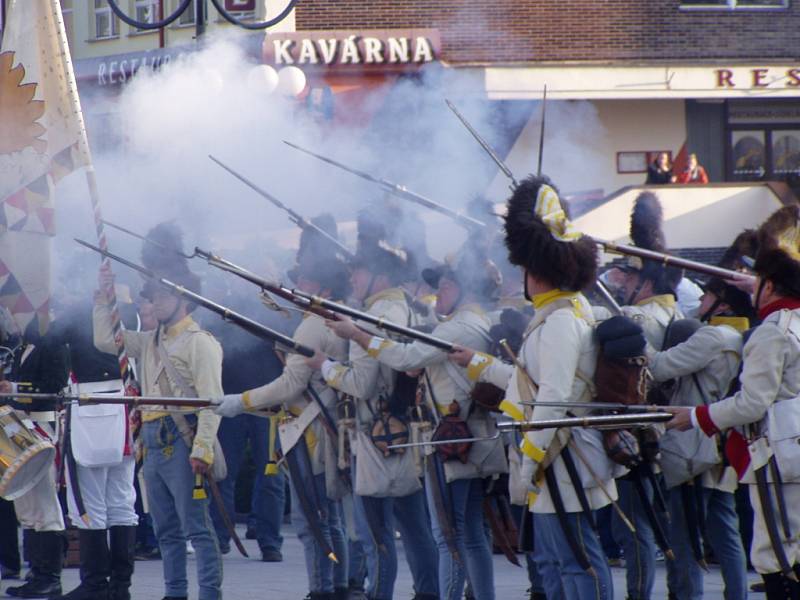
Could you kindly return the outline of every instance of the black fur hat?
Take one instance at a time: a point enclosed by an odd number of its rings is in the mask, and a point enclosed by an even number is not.
[[[516,187],[508,201],[505,219],[505,241],[511,263],[524,268],[533,275],[562,290],[579,291],[589,287],[595,281],[597,266],[597,246],[590,238],[570,231],[567,217],[561,208],[557,190],[548,177],[529,176]],[[555,212],[549,215],[542,209],[548,201]]]
[[[631,215],[630,230],[630,236],[635,246],[663,253],[667,251],[663,229],[663,209],[657,196],[651,192],[642,192],[636,199]],[[637,272],[642,279],[651,281],[653,285],[653,291],[657,294],[674,294],[677,287],[682,277],[682,270],[674,267],[666,267],[657,262],[645,260],[638,257],[628,257],[620,269]]]
[[[309,257],[313,259],[320,256],[328,256],[335,255],[340,249],[330,240],[325,237],[312,228],[304,228],[301,233],[297,255],[297,262],[300,263],[305,261]],[[333,239],[338,240],[338,228],[335,218],[329,213],[323,213],[310,219],[311,223],[327,234]]]
[[[174,274],[184,272],[189,272],[188,259],[184,256],[183,245],[183,233],[179,226],[173,221],[167,221],[159,224],[152,228],[146,235],[142,246],[141,255],[142,262],[145,267],[154,271],[165,271]]]
[[[782,208],[771,215],[758,231],[758,250],[754,267],[755,272],[763,279],[769,280],[779,287],[781,294],[800,299],[800,208],[796,203]]]

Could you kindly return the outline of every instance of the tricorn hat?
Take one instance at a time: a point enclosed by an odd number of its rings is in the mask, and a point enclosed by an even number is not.
[[[505,241],[511,263],[524,268],[533,275],[562,290],[579,291],[589,287],[596,278],[597,262],[596,244],[589,238],[576,231],[566,215],[554,184],[547,177],[529,176],[516,187],[508,201],[505,219]]]

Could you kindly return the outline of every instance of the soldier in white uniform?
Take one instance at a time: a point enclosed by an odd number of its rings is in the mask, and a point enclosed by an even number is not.
[[[562,208],[555,188],[547,178],[529,177],[518,186],[509,201],[506,222],[506,240],[510,262],[523,268],[525,294],[535,306],[534,316],[526,331],[517,367],[480,353],[457,353],[456,360],[469,360],[468,372],[473,379],[490,382],[506,390],[506,398],[499,407],[514,420],[538,420],[585,414],[586,410],[527,405],[530,401],[563,402],[588,402],[592,400],[591,384],[599,351],[593,337],[593,310],[581,292],[596,279],[596,248],[593,242],[574,230]],[[547,598],[611,600],[614,596],[611,574],[598,537],[592,526],[592,513],[617,498],[614,476],[615,468],[602,449],[598,431],[575,428],[571,430],[544,430],[525,434],[521,443],[522,465],[512,463],[510,486],[514,503],[524,503],[533,514],[534,556]],[[585,466],[584,460],[591,464],[595,478]]]
[[[298,417],[297,421],[306,426],[304,438],[294,440],[298,444],[306,444],[310,455],[314,479],[314,489],[303,489],[304,481],[292,481],[294,518],[298,528],[298,536],[304,547],[311,600],[346,600],[348,592],[347,549],[342,522],[341,493],[334,489],[326,489],[326,481],[335,483],[339,476],[336,456],[337,442],[323,424],[324,417],[315,403],[311,402],[307,390],[310,386],[325,406],[329,414],[336,414],[337,395],[324,381],[320,373],[311,369],[300,355],[292,354],[287,357],[282,374],[269,384],[237,394],[226,395],[215,411],[220,416],[233,417],[247,410],[281,407]],[[299,290],[338,301],[348,296],[348,273],[345,264],[327,255],[307,258],[292,271]],[[314,349],[335,360],[345,360],[347,356],[347,344],[331,332],[325,325],[324,319],[312,313],[307,313],[292,336],[297,342]],[[319,519],[320,530],[338,558],[338,564],[333,563],[313,536],[308,522],[310,518]],[[315,496],[321,507],[319,516],[302,514],[299,493]],[[291,449],[287,442],[282,442],[282,452],[287,453]],[[315,416],[311,420],[301,415],[307,410]]]
[[[645,450],[643,458],[648,464],[636,469],[618,481],[621,508],[625,514],[632,518],[636,531],[632,533],[616,512],[612,518],[614,537],[623,549],[626,565],[628,600],[650,600],[655,578],[657,526],[647,515],[646,502],[657,509],[655,480],[644,472],[657,470],[651,438],[662,428],[653,427],[645,431],[648,437],[640,437],[640,446]],[[623,315],[630,318],[642,328],[647,342],[656,350],[663,349],[668,327],[674,320],[682,318],[676,299],[676,288],[681,278],[680,270],[663,266],[653,261],[645,261],[637,257],[627,257],[623,264],[611,270],[611,280],[617,284],[617,293],[623,303]],[[663,214],[658,198],[652,192],[644,192],[636,199],[631,218],[631,238],[636,246],[661,252],[667,251],[662,229]],[[665,398],[657,401],[651,394],[651,401],[666,402]],[[636,476],[642,484],[631,481]],[[644,488],[644,498],[637,490]],[[598,313],[604,309],[595,309]]]
[[[166,591],[164,600],[185,600],[187,596],[186,559],[186,538],[190,540],[195,551],[201,600],[217,600],[221,599],[222,565],[220,551],[210,518],[207,498],[196,497],[193,491],[210,471],[215,458],[215,440],[220,417],[207,408],[188,415],[185,411],[170,411],[166,409],[143,411],[141,436],[144,450],[143,468],[150,511],[162,556]],[[193,305],[152,282],[147,282],[143,294],[152,301],[159,327],[155,330],[141,333],[124,331],[124,341],[129,357],[136,360],[142,395],[219,398],[223,395],[221,383],[222,350],[218,342],[192,319]],[[115,353],[111,315],[108,305],[99,294],[94,307],[94,342],[98,350]],[[200,280],[184,265],[173,266],[158,275],[199,294]],[[106,289],[112,284],[110,271],[102,270],[99,289]]]
[[[136,494],[133,483],[135,462],[128,410],[126,406],[97,404],[89,406],[72,406],[69,410],[69,435],[71,459],[67,467],[67,500],[70,522],[79,529],[80,567],[81,582],[78,587],[61,597],[66,600],[91,600],[107,596],[114,600],[130,600],[129,590],[134,567],[134,547],[138,518],[134,509]],[[123,389],[117,357],[99,351],[94,347],[92,331],[92,306],[88,303],[72,307],[63,315],[63,322],[55,324],[63,340],[68,344],[71,370],[70,392],[76,394],[121,394]],[[122,296],[119,307],[135,327],[135,313],[131,316],[132,304]]]
[[[748,484],[755,517],[753,541],[750,552],[752,565],[763,576],[768,599],[800,598],[800,585],[796,582],[800,572],[800,457],[798,442],[800,432],[800,297],[800,210],[796,204],[782,208],[771,216],[759,230],[759,246],[754,268],[756,275],[753,303],[762,322],[753,332],[744,347],[743,364],[739,392],[718,402],[695,408],[674,408],[675,418],[667,426],[682,431],[698,426],[709,436],[728,430],[729,440],[726,447],[729,459],[739,473],[742,482]],[[745,426],[746,439],[731,429]]]
[[[370,598],[385,600],[392,598],[397,572],[397,556],[395,546],[395,530],[402,534],[417,600],[428,600],[438,597],[436,549],[425,509],[425,499],[419,472],[411,453],[384,453],[374,444],[371,436],[373,429],[388,423],[387,429],[397,426],[398,421],[388,417],[388,406],[392,401],[398,374],[376,360],[357,344],[351,344],[347,361],[330,360],[321,352],[308,362],[316,370],[320,370],[327,384],[336,390],[352,396],[356,403],[356,426],[351,436],[354,459],[353,475],[355,520],[360,539],[366,550]],[[382,243],[363,245],[351,267],[352,299],[362,303],[368,313],[405,326],[414,325],[415,317],[406,300],[406,293],[398,286],[405,274],[405,254]]]
[[[508,471],[502,441],[497,439],[472,443],[462,462],[453,456],[443,462],[443,468],[426,469],[426,488],[434,535],[439,548],[439,579],[440,599],[457,600],[462,596],[465,580],[468,575],[474,597],[479,600],[494,599],[494,584],[491,553],[483,525],[484,480]],[[343,320],[329,324],[338,334],[353,340],[370,356],[399,371],[415,371],[423,368],[427,405],[441,417],[456,417],[467,424],[472,435],[478,437],[491,437],[496,432],[494,417],[484,408],[475,404],[470,394],[474,385],[465,371],[448,361],[446,352],[421,342],[401,343],[360,330],[351,321]],[[437,313],[445,318],[433,331],[433,336],[481,351],[487,351],[491,343],[489,332],[491,323],[484,306],[493,300],[499,290],[500,276],[496,266],[479,252],[467,248],[453,264],[425,271],[426,280],[437,290]],[[448,499],[452,512],[440,515],[441,507],[436,498],[437,493]],[[439,461],[437,456],[429,454],[425,461]]]

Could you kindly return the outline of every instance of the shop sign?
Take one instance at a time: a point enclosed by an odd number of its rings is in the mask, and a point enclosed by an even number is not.
[[[762,68],[724,68],[714,70],[715,78],[715,88],[721,89],[750,88],[754,89],[763,88],[800,88],[800,67],[784,69],[773,69],[764,67]]]
[[[265,38],[263,49],[265,63],[279,67],[289,65],[326,68],[367,67],[400,67],[421,65],[438,60],[440,52],[440,39],[438,30],[430,29],[411,30],[329,31],[310,31],[268,34]]]

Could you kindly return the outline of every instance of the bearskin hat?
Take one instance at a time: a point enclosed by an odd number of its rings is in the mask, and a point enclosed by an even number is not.
[[[409,270],[408,266],[409,260],[408,254],[405,250],[393,246],[382,240],[371,247],[362,245],[350,263],[351,269],[363,268],[375,275],[386,275],[394,286],[407,280]]]
[[[665,254],[667,250],[663,229],[663,209],[657,196],[651,192],[643,192],[637,197],[631,214],[630,231],[630,236],[635,246]],[[637,257],[628,257],[625,262],[620,268],[626,271],[636,271],[644,281],[650,280],[653,284],[653,291],[657,294],[674,293],[682,277],[682,270],[674,267],[666,267],[654,261],[647,261]]]
[[[146,234],[142,247],[141,254],[142,263],[145,267],[153,271],[161,271],[168,272],[174,275],[183,272],[189,272],[188,261],[184,254],[183,247],[183,233],[179,226],[173,221],[159,223]]]
[[[770,280],[778,287],[783,295],[800,298],[800,206],[794,204],[789,206],[785,206],[771,215],[758,231],[758,250],[754,267],[755,272],[763,279]]]
[[[548,177],[528,176],[516,187],[508,201],[505,219],[505,240],[510,263],[522,267],[535,276],[562,290],[579,291],[589,287],[596,280],[597,260],[596,244],[586,236],[574,234],[562,235],[554,233],[551,228],[568,227],[569,223],[559,200],[555,225],[544,221],[543,216],[550,221],[550,215],[540,213],[540,200],[550,193],[558,200],[557,189]]]
[[[180,267],[176,269],[162,268],[154,270],[154,275],[159,278],[165,279],[174,284],[198,295],[202,294],[202,284],[199,276],[192,272],[188,268],[184,269]],[[161,286],[158,282],[152,279],[148,279],[144,284],[140,294],[144,298],[152,302],[155,290],[159,289]],[[190,301],[187,307],[189,313],[194,311],[197,305]]]
[[[729,305],[734,313],[738,316],[742,316],[752,320],[755,316],[755,311],[748,293],[729,284],[723,279],[719,277],[712,277],[703,288],[713,294],[722,302]],[[745,265],[743,258],[757,256],[758,236],[756,230],[745,230],[737,236],[732,244],[724,253],[718,265],[723,268],[734,270],[738,270]]]
[[[324,289],[330,290],[332,299],[341,300],[346,299],[351,292],[349,280],[350,276],[348,265],[337,257],[329,255],[313,261],[309,261],[296,265],[289,274],[293,281],[297,282],[299,277],[303,277],[318,283]]]
[[[340,249],[330,240],[313,228],[305,227],[301,232],[296,260],[298,264],[303,262],[308,259],[314,260],[317,257],[335,255]],[[335,240],[338,240],[338,228],[335,218],[329,213],[323,213],[310,219],[311,224],[315,226]]]

